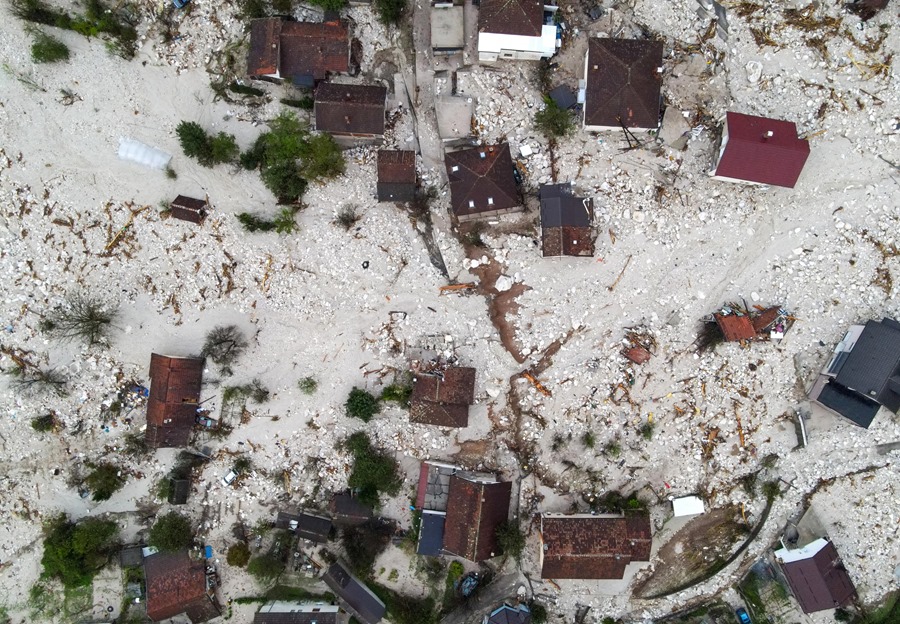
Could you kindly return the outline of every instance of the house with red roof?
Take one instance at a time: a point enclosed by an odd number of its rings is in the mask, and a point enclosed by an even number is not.
[[[174,553],[155,553],[143,559],[147,596],[146,608],[148,617],[155,621],[166,620],[183,613],[195,624],[208,621],[220,615],[220,609],[215,597],[214,584],[208,583],[206,565],[205,561],[192,559],[186,551]]]
[[[339,20],[332,20],[319,23],[290,21],[279,18],[262,18],[251,21],[251,33],[247,72],[249,76],[262,79],[289,80],[301,86],[310,87],[331,74],[349,72],[350,48],[347,24]]]
[[[639,562],[649,561],[652,547],[650,516],[644,513],[614,515],[573,514],[569,515],[546,513],[541,515],[540,536],[541,544],[540,553],[541,579],[624,579],[627,565],[634,561]]]
[[[410,398],[410,422],[446,427],[468,427],[469,408],[474,402],[474,394],[476,369],[469,367],[450,367],[440,371],[416,373],[413,382],[413,389]]]
[[[165,356],[151,353],[150,374],[151,383],[147,408],[146,442],[152,448],[182,447],[187,446],[197,415],[200,397],[204,360],[199,358]]]
[[[798,138],[796,126],[793,122],[731,112],[727,112],[715,166],[712,175],[715,179],[741,183],[771,185],[792,188],[796,185],[810,152],[808,141]]]

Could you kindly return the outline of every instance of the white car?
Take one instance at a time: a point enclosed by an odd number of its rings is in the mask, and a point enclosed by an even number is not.
[[[221,480],[222,486],[226,487],[232,484],[236,478],[237,474],[234,470],[230,470]]]

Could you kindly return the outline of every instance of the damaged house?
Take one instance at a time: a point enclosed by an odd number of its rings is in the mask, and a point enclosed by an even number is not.
[[[574,192],[570,183],[563,184],[541,185],[540,190],[540,208],[542,253],[543,257],[572,256],[581,256],[592,257],[594,253],[593,218],[594,212],[592,199],[577,197]]]
[[[780,341],[791,326],[794,319],[781,306],[772,306],[765,308],[758,306],[749,309],[734,303],[729,303],[713,314],[703,319],[705,324],[699,340],[701,350],[720,341],[738,342],[745,346],[751,342],[766,341]]]
[[[332,20],[319,23],[290,21],[272,17],[252,20],[248,61],[248,75],[254,78],[277,80],[288,80],[299,86],[310,87],[332,74],[349,72],[350,48],[347,24],[339,20]]]
[[[485,145],[447,153],[445,159],[451,194],[451,210],[460,222],[521,211],[525,209],[519,196],[509,144],[503,143],[498,145]]]
[[[820,538],[801,548],[793,549],[785,548],[775,551],[774,555],[784,573],[792,592],[805,614],[836,608],[846,604],[856,595],[856,590],[833,545],[827,538]]]
[[[559,7],[536,0],[482,0],[478,17],[478,53],[480,62],[493,62],[500,59],[517,60],[540,60],[554,55],[559,43],[557,36],[558,27],[555,22],[555,14]]]
[[[469,406],[474,403],[475,369],[466,367],[450,367],[442,370],[416,372],[414,379],[409,412],[411,422],[446,427],[468,427]]]
[[[146,443],[152,448],[182,447],[187,446],[195,423],[199,404],[204,360],[199,358],[164,356],[155,353],[151,355],[150,374],[151,381],[147,409]]]
[[[652,543],[650,518],[648,514],[610,515],[575,514],[571,515],[543,513],[541,517],[540,532],[540,554],[541,579],[623,579],[629,562],[649,562]]]
[[[882,321],[870,320],[864,325],[851,326],[842,340],[836,347],[830,360],[818,376],[809,393],[810,400],[830,411],[846,418],[860,426],[868,429],[882,405],[895,414],[900,410],[900,322],[885,317]]]
[[[387,92],[384,87],[372,85],[355,85],[331,83],[321,83],[316,87],[314,105],[315,130],[329,133],[336,138],[359,139],[370,141],[379,140],[383,137],[385,129],[385,111]]]

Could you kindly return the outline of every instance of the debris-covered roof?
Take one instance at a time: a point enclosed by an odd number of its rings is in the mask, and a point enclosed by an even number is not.
[[[374,624],[382,619],[386,610],[385,604],[364,584],[347,570],[340,562],[336,562],[328,570],[322,579],[341,601],[343,608],[363,624]]]
[[[651,529],[649,516],[645,514],[623,516],[549,515],[545,514],[541,516],[542,564],[541,577],[547,579],[623,579],[627,564],[633,561],[649,561],[651,549]]]
[[[840,560],[836,549],[831,542],[823,538],[815,541],[803,548],[794,550],[782,549],[775,552],[776,558],[781,565],[793,593],[805,613],[811,613],[828,609],[833,609],[847,603],[857,593],[846,570]]]
[[[663,46],[660,41],[625,39],[589,38],[588,50],[584,125],[590,127],[656,128],[659,124],[661,77]]]
[[[456,476],[450,478],[450,488],[444,536],[444,550],[472,561],[482,561],[501,554],[496,537],[496,530],[508,517],[512,487],[511,482],[477,482]]]
[[[513,172],[513,166],[508,143],[504,143],[497,145],[486,145],[448,153],[444,156],[451,189],[451,206],[454,213],[458,218],[473,217],[510,211],[520,208],[520,202]]]
[[[410,400],[410,421],[418,423],[449,427],[464,427],[468,425],[468,408],[474,403],[475,369],[466,367],[450,367],[441,372],[432,374],[420,373],[416,375]]]
[[[293,530],[296,535],[303,539],[318,543],[323,543],[328,540],[332,527],[332,522],[329,518],[312,514],[302,513],[291,513],[279,511],[276,517],[275,526],[277,528],[287,530]],[[292,522],[296,522],[296,528],[292,528]]]
[[[339,493],[333,495],[330,503],[329,508],[334,517],[334,523],[342,525],[356,525],[361,524],[373,517],[373,513],[372,509],[363,503],[357,498],[348,493]]]
[[[152,448],[175,447],[182,447],[187,445],[195,422],[197,406],[199,402],[204,360],[195,358],[163,356],[155,353],[151,355],[150,372],[151,384],[147,408],[147,420],[146,441]]]
[[[541,37],[543,21],[543,0],[482,0],[479,11],[478,22],[478,32]]]
[[[719,311],[712,314],[712,319],[719,327],[725,340],[735,342],[779,340],[790,327],[793,319],[781,306],[771,306],[767,308],[756,306],[751,309],[746,309],[734,303],[725,304]]]
[[[354,85],[331,83],[322,83],[316,88],[314,109],[316,129],[325,132],[341,135],[380,136],[384,134],[385,117],[386,90],[383,86],[367,85]]]
[[[795,123],[732,112],[727,112],[726,117],[727,136],[723,134],[722,153],[715,170],[716,177],[794,188],[811,150],[808,141],[798,138]]]
[[[192,559],[185,551],[174,553],[157,553],[144,558],[144,570],[147,594],[147,615],[153,620],[162,620],[173,617],[185,612],[194,624],[212,619],[220,614],[218,606],[207,592],[206,567],[205,561]]]
[[[593,216],[593,203],[592,199],[576,197],[570,183],[562,184],[542,185],[540,189],[542,251],[543,257],[562,256],[594,256],[594,241],[592,228]]]
[[[248,75],[255,76],[277,75],[289,79],[300,76],[309,76],[316,80],[324,79],[329,73],[344,73],[348,71],[350,51],[347,25],[339,20],[320,22],[305,22],[287,21],[280,18],[262,18],[251,21],[251,37],[248,61]]]

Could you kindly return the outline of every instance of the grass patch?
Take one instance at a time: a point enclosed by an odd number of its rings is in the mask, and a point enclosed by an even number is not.
[[[51,6],[42,0],[12,0],[12,11],[15,16],[25,21],[77,32],[89,38],[102,37],[107,43],[107,49],[128,61],[135,56],[138,35],[135,27],[138,22],[136,14],[129,4],[121,4],[114,7],[108,7],[98,0],[86,0],[84,13],[72,15]]]
[[[70,56],[69,48],[61,41],[43,32],[37,31],[31,49],[32,60],[37,63],[53,63],[68,60]]]

